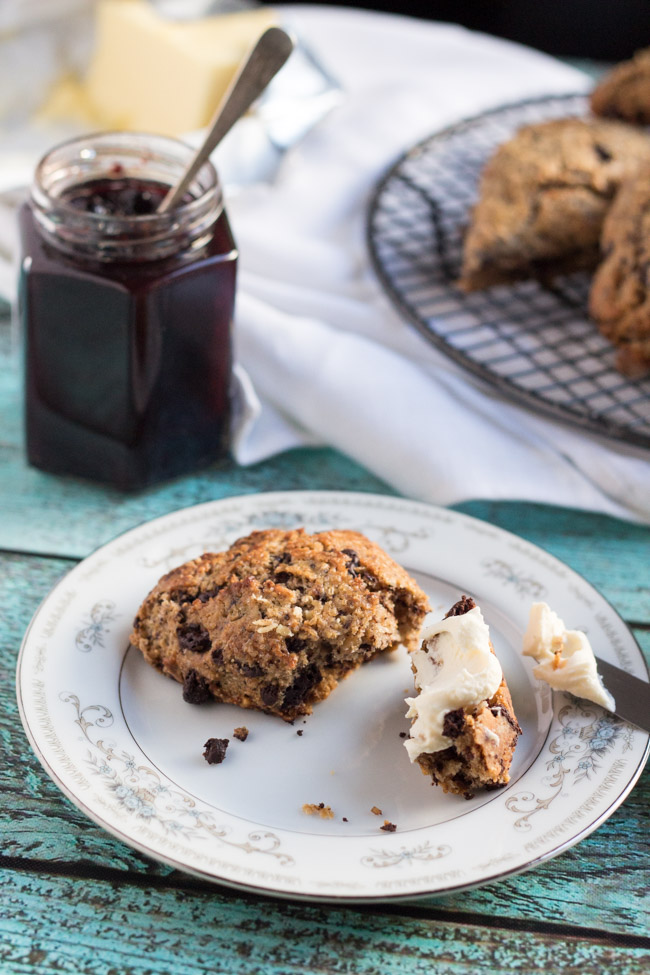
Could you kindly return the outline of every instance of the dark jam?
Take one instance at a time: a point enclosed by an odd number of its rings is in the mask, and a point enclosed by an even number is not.
[[[29,463],[50,472],[88,477],[126,489],[136,489],[207,465],[227,454],[231,365],[231,333],[237,254],[225,211],[216,220],[207,243],[198,251],[152,260],[99,261],[90,256],[70,256],[46,238],[29,205],[24,205],[20,218],[24,256],[21,300],[26,346],[26,428]],[[69,190],[64,201],[76,210],[97,214],[145,215],[154,211],[169,187],[150,180],[94,180]]]
[[[75,209],[101,216],[121,215],[126,216],[146,216],[156,212],[169,189],[168,185],[152,180],[119,177],[112,179],[97,179],[75,186],[62,195],[64,202]],[[182,203],[189,203],[193,198],[188,194],[183,198]]]

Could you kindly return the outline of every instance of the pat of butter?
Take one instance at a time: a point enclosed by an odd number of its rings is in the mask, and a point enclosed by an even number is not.
[[[93,114],[103,127],[154,132],[166,135],[175,135],[201,128],[207,124],[244,56],[265,29],[277,23],[277,14],[270,8],[264,7],[190,21],[173,21],[162,18],[147,0],[100,0],[97,10],[95,50],[84,86],[87,102]]]
[[[522,651],[524,655],[533,657],[538,665],[532,670],[535,678],[546,681],[552,688],[566,691],[600,705],[609,710],[615,710],[615,700],[604,687],[597,671],[597,664],[589,640],[582,631],[567,630],[563,621],[544,601],[532,604],[527,630],[524,635]]]

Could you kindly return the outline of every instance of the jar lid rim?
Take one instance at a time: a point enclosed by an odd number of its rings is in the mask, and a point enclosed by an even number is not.
[[[155,133],[113,130],[102,130],[86,134],[74,136],[52,146],[40,159],[36,166],[30,192],[32,199],[39,203],[38,195],[51,200],[52,197],[43,186],[41,179],[45,165],[56,152],[76,145],[88,149],[93,142],[108,142],[112,139],[124,142],[138,139],[165,144],[187,150],[190,154],[194,151],[191,146],[179,139]],[[209,196],[216,191],[221,193],[221,186],[217,170],[210,160],[206,160],[195,176],[195,180],[200,179],[202,173],[210,176],[210,185],[199,194],[187,202],[180,202],[170,211],[164,214],[111,214],[111,220],[118,222],[122,220],[136,223],[155,220],[158,216],[161,221],[168,220],[172,213],[190,215],[195,210],[199,210]],[[67,212],[78,214],[80,212],[62,197],[55,197],[57,207],[62,207]],[[105,221],[105,215],[84,211],[84,218],[89,220],[91,224]]]

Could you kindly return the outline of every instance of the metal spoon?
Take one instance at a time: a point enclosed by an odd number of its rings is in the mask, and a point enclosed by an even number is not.
[[[216,110],[203,143],[196,152],[177,184],[171,187],[158,208],[158,213],[165,213],[175,206],[183,197],[196,173],[226,134],[262,92],[286,61],[294,48],[294,40],[280,27],[270,27],[262,34],[246,59],[241,65]]]

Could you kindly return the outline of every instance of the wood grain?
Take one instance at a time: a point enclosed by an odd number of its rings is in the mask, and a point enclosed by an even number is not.
[[[136,888],[98,880],[40,876],[0,871],[7,910],[0,919],[0,959],[12,972],[67,973],[74,975],[156,975],[164,973],[226,972],[230,975],[302,975],[355,972],[359,975],[462,975],[484,971],[529,975],[544,969],[569,975],[641,975],[649,970],[650,950],[647,943],[625,946],[602,937],[589,940],[564,932],[538,931],[399,916],[285,903],[275,910],[263,902],[224,897],[213,891],[186,891]]]

